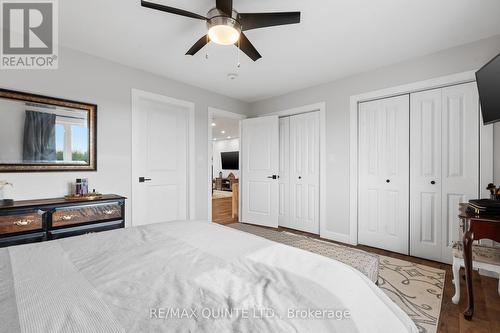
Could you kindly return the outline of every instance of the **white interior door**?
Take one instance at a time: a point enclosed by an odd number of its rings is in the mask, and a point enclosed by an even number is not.
[[[411,145],[410,154],[410,255],[440,261],[442,254],[442,230],[441,226],[442,210],[441,198],[442,186],[442,173],[441,169],[442,147],[442,89],[438,89],[411,94],[410,127],[410,141]]]
[[[184,220],[188,218],[188,131],[189,109],[164,99],[139,95],[134,97],[132,125],[132,177],[132,205],[133,225],[141,225],[176,220]]]
[[[442,120],[442,230],[442,245],[443,261],[450,262],[452,258],[451,243],[460,239],[459,221],[457,211],[458,204],[479,197],[479,97],[475,82],[443,88],[442,92],[442,103],[443,109]]]
[[[279,155],[279,120],[277,116],[270,116],[243,120],[241,123],[241,155],[242,207],[242,222],[259,225],[278,228],[278,185]]]
[[[359,163],[358,186],[358,241],[363,244],[405,254],[408,254],[409,212],[408,202],[409,188],[409,95],[395,97],[362,103],[359,106],[359,134],[358,159]]]
[[[290,191],[290,216],[288,226],[291,228],[316,234],[319,234],[319,128],[319,112],[311,112],[290,117]]]

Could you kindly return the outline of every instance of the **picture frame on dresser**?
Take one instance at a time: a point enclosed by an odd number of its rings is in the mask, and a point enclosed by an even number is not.
[[[0,88],[0,173],[7,172],[46,172],[97,171],[97,104],[81,102]]]

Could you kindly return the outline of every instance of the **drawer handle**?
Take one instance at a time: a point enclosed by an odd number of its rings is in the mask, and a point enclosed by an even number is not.
[[[33,224],[33,220],[17,220],[19,221],[15,221],[14,224],[18,226],[26,226],[31,224],[32,222]]]
[[[72,218],[75,216],[71,215],[65,215],[61,217],[61,220],[65,221],[69,221],[73,219]]]
[[[111,215],[117,213],[117,211],[115,210],[105,210],[104,213],[106,215]]]

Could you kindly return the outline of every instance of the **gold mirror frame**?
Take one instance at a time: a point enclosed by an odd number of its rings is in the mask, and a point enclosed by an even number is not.
[[[86,111],[88,115],[88,126],[89,130],[88,141],[89,153],[88,151],[89,160],[87,164],[66,164],[62,163],[52,164],[2,164],[0,161],[0,173],[7,172],[59,172],[82,171],[97,171],[97,105],[44,96],[33,94],[3,89],[0,89],[0,98],[15,100],[23,102],[30,102],[76,109]]]

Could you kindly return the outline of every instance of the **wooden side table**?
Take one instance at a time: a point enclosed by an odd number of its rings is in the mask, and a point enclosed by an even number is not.
[[[463,221],[463,229],[464,233],[463,238],[463,251],[468,301],[468,305],[464,313],[464,319],[471,320],[474,313],[474,298],[472,280],[472,244],[475,240],[488,239],[498,242],[500,242],[500,216],[475,215],[462,211],[459,216]]]

